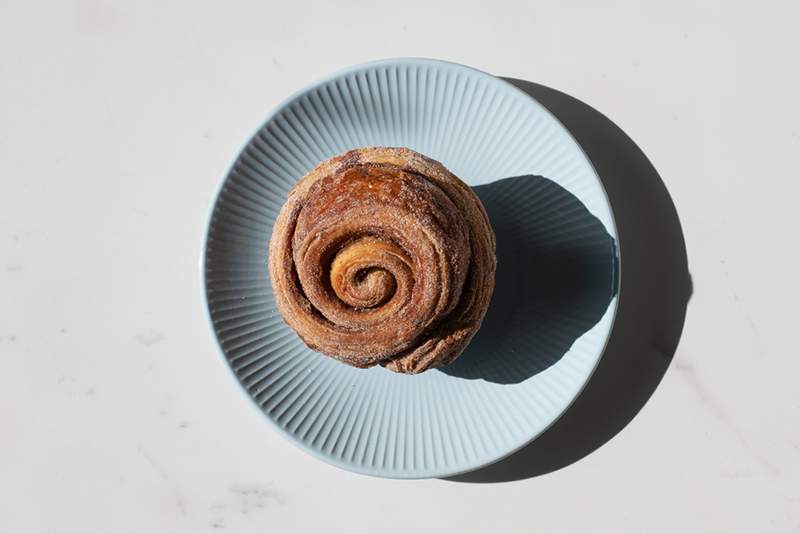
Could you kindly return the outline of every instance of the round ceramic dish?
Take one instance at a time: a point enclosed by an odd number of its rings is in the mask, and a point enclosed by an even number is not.
[[[203,287],[210,323],[225,359],[241,387],[274,426],[306,451],[336,466],[371,475],[402,478],[442,477],[469,471],[501,459],[533,440],[560,416],[584,387],[604,351],[616,309],[617,257],[616,234],[609,202],[591,163],[566,129],[538,102],[501,79],[461,65],[425,59],[393,59],[348,68],[298,92],[277,108],[242,150],[222,182],[210,213],[202,262]],[[268,242],[274,220],[293,184],[322,160],[360,146],[403,146],[437,159],[476,190],[486,207],[498,238],[497,288],[483,327],[463,355],[449,367],[412,376],[395,374],[380,367],[364,370],[354,369],[309,350],[282,320],[274,302],[267,271]]]

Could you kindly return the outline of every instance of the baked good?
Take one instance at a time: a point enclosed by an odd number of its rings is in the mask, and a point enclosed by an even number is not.
[[[274,224],[269,250],[269,273],[278,308],[286,322],[310,348],[356,367],[365,368],[380,364],[395,372],[416,373],[449,364],[461,353],[480,326],[493,292],[496,263],[494,234],[483,206],[470,188],[438,162],[406,148],[373,147],[353,150],[319,164],[293,187]]]

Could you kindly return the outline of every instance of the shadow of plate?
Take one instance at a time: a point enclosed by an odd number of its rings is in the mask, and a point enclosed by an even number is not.
[[[553,472],[582,459],[606,443],[630,423],[652,395],[669,367],[682,332],[692,287],[685,244],[678,215],[667,190],[657,171],[634,142],[609,119],[583,102],[550,88],[523,80],[505,79],[543,104],[566,126],[591,160],[608,194],[617,224],[619,249],[621,253],[619,300],[616,318],[606,350],[587,386],[561,418],[535,440],[509,457],[479,470],[445,479],[460,482],[487,483],[520,480]],[[547,365],[548,357],[530,365],[534,369]]]

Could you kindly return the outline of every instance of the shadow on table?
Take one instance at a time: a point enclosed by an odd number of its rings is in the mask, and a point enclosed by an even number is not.
[[[445,374],[471,379],[481,379],[504,384],[521,382],[551,366],[563,356],[578,338],[594,326],[605,313],[616,290],[616,262],[615,243],[600,221],[587,210],[579,199],[551,180],[540,176],[521,176],[501,180],[474,188],[486,209],[496,235],[498,266],[495,289],[490,306],[481,328],[464,353],[452,364],[442,369]]]
[[[482,483],[513,481],[550,473],[584,458],[615,436],[634,418],[656,389],[671,362],[683,328],[687,305],[692,292],[685,245],[678,216],[667,189],[647,157],[627,135],[605,116],[578,100],[548,87],[521,80],[506,79],[549,109],[567,128],[580,144],[596,168],[610,199],[616,221],[621,254],[619,299],[617,315],[607,347],[595,372],[584,390],[561,418],[529,445],[507,458],[487,467],[447,479],[452,481]]]

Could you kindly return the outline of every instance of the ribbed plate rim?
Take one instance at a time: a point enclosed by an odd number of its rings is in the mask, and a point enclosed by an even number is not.
[[[598,352],[592,368],[572,398],[558,414],[538,432],[532,433],[528,440],[494,457],[462,469],[433,469],[428,472],[398,472],[364,468],[356,464],[344,462],[315,450],[283,428],[263,411],[253,396],[249,395],[228,361],[213,324],[206,282],[206,263],[209,237],[214,211],[229,176],[240,156],[255,137],[284,109],[296,100],[337,78],[343,77],[367,68],[405,64],[412,64],[460,69],[488,78],[523,96],[553,120],[573,142],[585,159],[603,195],[608,212],[614,239],[614,257],[616,261],[613,273],[615,277],[617,295],[621,286],[621,266],[622,256],[619,242],[617,224],[608,194],[591,159],[569,130],[551,111],[532,96],[506,80],[479,69],[458,63],[439,59],[415,57],[400,57],[374,60],[342,68],[297,90],[274,107],[240,146],[219,180],[208,207],[199,260],[200,288],[205,319],[221,360],[235,386],[253,408],[275,429],[293,444],[310,455],[328,464],[348,471],[379,478],[402,479],[422,479],[451,477],[470,472],[491,465],[511,456],[531,443],[544,433],[565,414],[583,391],[595,372],[604,354],[615,326],[618,309],[618,298],[612,299],[608,306],[612,308],[609,324],[602,347]]]

